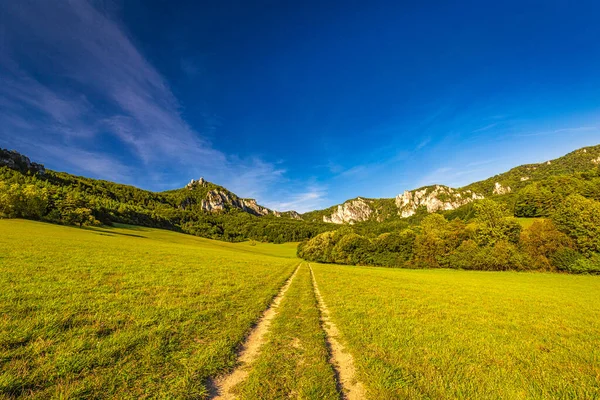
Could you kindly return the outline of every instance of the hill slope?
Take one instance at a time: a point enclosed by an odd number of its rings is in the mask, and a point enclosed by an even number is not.
[[[600,165],[600,145],[596,145],[577,150],[557,159],[537,164],[529,164],[516,167],[504,173],[468,185],[461,188],[452,188],[442,185],[432,185],[408,191],[398,195],[395,199],[373,199],[359,198],[348,200],[342,204],[325,209],[302,214],[302,218],[309,221],[320,221],[341,224],[347,223],[351,224],[370,221],[379,222],[400,217],[404,218],[413,216],[421,209],[427,213],[456,210],[477,200],[485,198],[493,198],[499,201],[511,201],[516,193],[526,187],[546,180],[552,177],[585,172]]]
[[[193,180],[183,188],[162,192],[152,192],[127,185],[77,176],[45,169],[43,165],[33,163],[26,157],[16,152],[0,149],[0,216],[40,219],[65,224],[105,224],[122,223],[170,229],[205,237],[234,241],[249,239],[278,242],[303,240],[328,229],[325,223],[305,223],[299,220],[299,216],[295,211],[280,212],[258,205],[254,199],[244,199],[223,187],[201,179],[197,181]]]

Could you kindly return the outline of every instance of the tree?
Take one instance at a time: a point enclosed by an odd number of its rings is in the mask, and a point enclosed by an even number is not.
[[[557,268],[552,263],[552,259],[557,252],[564,248],[573,248],[572,240],[565,234],[559,231],[551,220],[546,219],[542,219],[533,222],[533,224],[522,232],[521,237],[521,243],[524,250],[530,257],[536,268],[548,270]]]
[[[366,238],[355,233],[350,233],[341,237],[332,250],[332,257],[334,262],[344,264],[353,264],[353,265],[365,263],[370,251],[370,241]]]
[[[558,229],[563,232],[574,241],[576,249],[587,256],[600,252],[600,202],[587,199],[579,194],[568,196],[565,200],[557,209],[552,218]]]
[[[511,218],[503,206],[491,200],[486,199],[479,202],[475,205],[476,215],[475,219],[477,226],[474,239],[481,246],[492,246],[499,241],[506,241],[513,244],[518,244],[522,227],[512,216]]]

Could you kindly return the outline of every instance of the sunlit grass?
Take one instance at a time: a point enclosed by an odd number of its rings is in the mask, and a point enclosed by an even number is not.
[[[315,295],[313,291],[310,272],[306,264],[303,263],[278,309],[278,314],[273,322],[265,344],[258,359],[254,365],[247,380],[237,388],[241,399],[253,400],[258,399],[339,399],[332,366],[328,362],[328,353],[325,340],[325,335],[320,325],[320,318]]]
[[[21,396],[25,398],[197,398],[206,395],[206,379],[232,367],[235,362],[235,350],[252,324],[260,315],[297,264],[292,247],[246,243],[234,244],[212,241],[167,231],[135,227],[83,229],[18,220],[0,220],[0,396]]]
[[[356,358],[359,377],[367,387],[369,398],[378,399],[426,398],[548,398],[592,399],[600,397],[600,281],[598,277],[553,274],[440,270],[404,270],[312,264],[322,294],[350,350]]]

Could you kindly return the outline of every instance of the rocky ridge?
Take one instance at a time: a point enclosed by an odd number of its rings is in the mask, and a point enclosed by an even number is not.
[[[257,216],[261,216],[272,215],[278,217],[287,217],[295,219],[301,219],[300,215],[294,211],[281,212],[272,210],[257,204],[256,199],[247,199],[241,198],[229,191],[207,182],[202,176],[198,181],[193,179],[184,187],[189,190],[193,190],[201,188],[205,188],[209,189],[206,194],[205,198],[201,199],[199,203],[202,210],[209,212],[222,212],[231,208],[235,208]],[[190,200],[184,206],[192,203]]]
[[[20,171],[24,173],[29,172],[36,174],[45,174],[45,169],[44,165],[33,162],[31,162],[29,158],[13,150],[1,149],[0,147],[0,166],[5,166],[12,169]]]
[[[358,199],[348,201],[340,205],[338,205],[336,210],[329,216],[323,216],[323,222],[339,224],[347,223],[352,224],[358,222],[367,221],[370,217],[372,213],[371,207],[367,204],[365,200],[359,197]]]
[[[442,185],[436,185],[431,187],[426,187],[411,191],[405,191],[403,194],[396,197],[396,205],[399,209],[398,214],[405,218],[414,215],[419,207],[425,207],[429,213],[440,211],[453,210],[476,200],[485,198],[484,196],[473,192],[470,190],[458,190]]]

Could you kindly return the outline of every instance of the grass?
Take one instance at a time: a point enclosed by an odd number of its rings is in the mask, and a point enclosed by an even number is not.
[[[241,399],[288,399],[292,398],[307,399],[339,399],[333,369],[328,362],[329,355],[320,321],[320,317],[312,284],[310,272],[306,264],[302,264],[278,310],[278,314],[273,322],[265,344],[246,381],[237,387]]]
[[[321,292],[348,347],[355,357],[360,380],[366,385],[369,398],[378,399],[426,398],[502,398],[591,399],[600,398],[600,281],[597,277],[554,274],[439,270],[403,270],[311,264]]]
[[[236,348],[297,264],[292,247],[246,243],[234,244],[212,241],[162,230],[134,227],[83,229],[19,220],[0,220],[0,397],[45,398],[199,398],[206,396],[206,379],[235,365]]]
[[[19,220],[0,220],[0,398],[206,398],[206,380],[234,368],[237,347],[296,267],[295,244],[224,243],[162,230],[129,226],[83,229]],[[358,375],[371,399],[432,398],[497,398],[600,399],[600,277],[556,274],[443,270],[412,270],[312,264],[316,280],[345,345],[354,356]],[[286,293],[247,380],[236,388],[243,399],[339,399],[308,267],[303,265]]]

